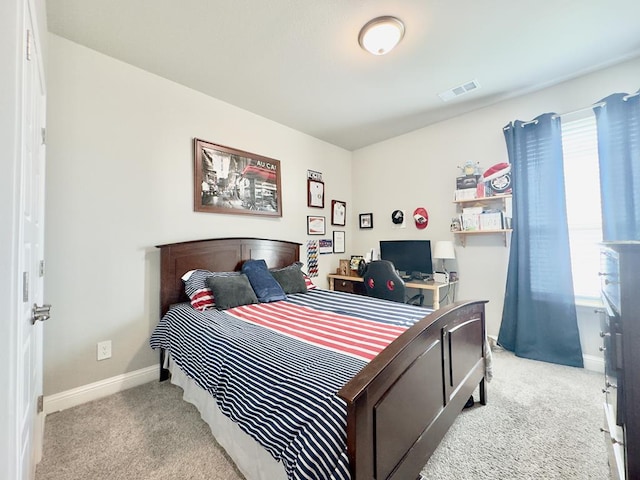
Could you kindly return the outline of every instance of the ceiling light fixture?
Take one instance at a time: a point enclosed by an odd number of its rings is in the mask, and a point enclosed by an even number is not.
[[[383,55],[391,51],[400,42],[404,35],[405,31],[405,27],[402,21],[395,17],[391,16],[383,16],[375,18],[364,25],[359,34],[359,43],[362,48],[375,55]]]

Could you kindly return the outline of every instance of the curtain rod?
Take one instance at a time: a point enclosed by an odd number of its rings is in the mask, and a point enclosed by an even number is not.
[[[583,112],[588,110],[592,110],[594,108],[602,107],[606,105],[606,102],[602,101],[604,102],[599,102],[592,105],[575,110],[567,112],[560,114],[556,114],[552,116],[553,119],[557,118],[561,118],[565,116],[566,116]]]
[[[606,105],[606,101],[602,101],[586,107],[585,107],[572,111],[554,115],[552,118],[556,118],[578,113],[591,109],[596,108],[600,108]],[[623,97],[623,101],[627,101],[630,98],[640,95],[640,89],[637,93],[629,94]]]
[[[606,105],[606,101],[602,101],[591,105],[575,110],[567,112],[560,114],[556,114],[552,116],[553,119],[560,118],[570,115],[579,113],[588,110],[595,108],[599,108]],[[640,89],[638,92],[624,96],[622,101],[626,101],[630,98],[640,95]],[[523,127],[530,124],[534,124],[538,123],[537,118],[528,122],[521,123],[521,127]],[[507,130],[511,128],[511,124],[510,124],[503,128],[503,130]]]

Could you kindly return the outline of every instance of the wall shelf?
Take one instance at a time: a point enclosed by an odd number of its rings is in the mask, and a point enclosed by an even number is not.
[[[502,195],[496,195],[488,197],[484,197],[471,199],[459,200],[454,200],[454,204],[462,204],[466,205],[473,204],[486,204],[498,200],[502,201],[512,198],[512,194],[506,194]]]
[[[495,234],[502,234],[504,239],[504,245],[507,246],[507,234],[513,231],[511,229],[502,229],[498,230],[484,230],[462,231],[456,231],[451,233],[458,235],[462,246],[465,247],[466,245],[466,236],[469,235]]]
[[[459,200],[455,200],[452,202],[461,208],[476,206],[489,206],[493,204],[501,204],[503,213],[506,210],[507,200],[512,198],[512,194],[504,194],[487,197]],[[505,248],[507,245],[507,234],[511,233],[513,229],[507,228],[502,229],[483,229],[467,230],[453,231],[452,233],[458,237],[462,246],[466,247],[466,239],[468,235],[494,235],[498,234],[503,236],[503,241]]]

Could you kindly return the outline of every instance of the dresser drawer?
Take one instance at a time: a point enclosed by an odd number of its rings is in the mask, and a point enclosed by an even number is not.
[[[611,480],[626,480],[625,469],[625,454],[623,444],[623,432],[612,420],[612,416],[608,409],[608,404],[604,405],[604,427],[602,430],[604,434],[611,476]]]
[[[617,252],[609,249],[602,249],[601,254],[600,268],[601,290],[603,301],[611,313],[620,314],[620,276],[619,257]]]
[[[605,365],[604,403],[605,411],[605,439],[609,456],[612,478],[626,480],[640,479],[640,412],[638,408],[640,404],[640,377],[636,368],[640,363],[640,314],[640,274],[640,241],[602,242],[600,270],[601,286],[601,293],[606,312],[603,316],[602,330]]]

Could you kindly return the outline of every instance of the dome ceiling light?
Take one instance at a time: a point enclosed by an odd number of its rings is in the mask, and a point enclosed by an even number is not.
[[[391,51],[400,42],[404,35],[405,31],[405,27],[402,21],[395,17],[391,16],[382,16],[373,19],[363,26],[359,34],[358,40],[361,47],[374,55],[384,55]]]

